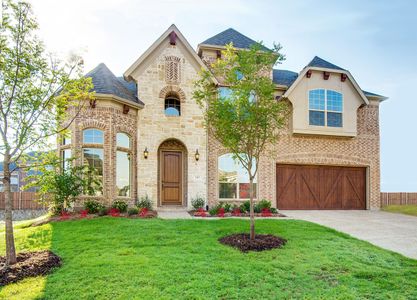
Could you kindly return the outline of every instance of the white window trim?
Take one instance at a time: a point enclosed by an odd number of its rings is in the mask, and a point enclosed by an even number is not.
[[[344,100],[343,93],[340,92],[335,90],[330,89],[316,88],[315,89],[311,89],[307,91],[308,112],[307,116],[308,120],[308,125],[316,128],[324,128],[322,127],[329,128],[335,128],[335,129],[339,128],[343,128],[344,124],[343,117],[344,119]],[[342,112],[330,110],[327,109],[327,92],[330,91],[335,92],[341,95],[342,99]],[[310,91],[314,91],[315,90],[324,90],[324,110],[314,109],[310,109]],[[328,126],[327,119],[327,114],[328,112],[335,113],[340,113],[342,116],[342,126]],[[315,111],[324,112],[324,125],[316,125],[310,124],[310,116],[309,112],[311,111]]]

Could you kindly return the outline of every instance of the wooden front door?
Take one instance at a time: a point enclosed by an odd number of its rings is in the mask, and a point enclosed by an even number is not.
[[[182,179],[183,175],[182,160],[182,153],[178,151],[162,151],[161,156],[161,205],[182,205]]]
[[[361,167],[316,166],[314,165],[277,165],[276,173],[277,187],[277,207],[281,209],[332,210],[337,209],[341,210],[350,209],[366,209],[366,169]]]

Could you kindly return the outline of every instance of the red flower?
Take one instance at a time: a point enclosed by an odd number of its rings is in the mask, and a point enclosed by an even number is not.
[[[111,215],[113,217],[118,217],[120,216],[120,212],[119,209],[115,208],[111,208],[109,211],[109,215]]]
[[[148,209],[145,207],[146,208],[141,208],[140,213],[139,211],[139,216],[142,217],[146,217],[148,213]]]
[[[206,211],[202,208],[199,208],[195,214],[195,216],[206,217],[207,215]]]
[[[83,218],[87,217],[88,213],[88,211],[86,210],[81,210],[80,213],[80,217]]]
[[[62,220],[66,220],[69,219],[70,215],[67,211],[63,210],[62,210],[60,215],[60,219]]]
[[[218,211],[217,216],[221,218],[225,216],[225,209],[224,208],[220,208]]]
[[[240,208],[235,208],[232,212],[232,216],[241,216],[241,213]]]
[[[261,216],[264,217],[271,217],[272,215],[272,214],[269,208],[264,208],[263,210],[262,208]]]

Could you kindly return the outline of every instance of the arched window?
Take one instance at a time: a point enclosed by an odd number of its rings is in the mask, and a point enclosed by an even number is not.
[[[315,126],[339,127],[343,127],[343,96],[341,93],[331,90],[319,89],[309,90],[309,124]]]
[[[103,144],[104,142],[104,136],[103,131],[98,129],[91,128],[89,129],[85,129],[83,132],[83,143],[86,144]]]
[[[91,172],[89,172],[90,176],[91,176],[90,181],[99,181],[100,183],[98,186],[94,185],[95,190],[94,195],[98,196],[102,195],[103,176],[104,154],[103,146],[104,142],[104,136],[103,131],[95,128],[91,128],[83,130],[83,163],[89,166]],[[85,193],[91,195],[92,191],[85,191]]]
[[[130,161],[131,153],[131,139],[127,134],[123,133],[117,133],[116,138],[117,151],[116,152],[116,190],[117,196],[129,197],[131,192],[131,159]]]
[[[234,159],[232,154],[229,153],[219,156],[218,161],[218,171],[219,193],[219,199],[242,200],[250,198],[249,190],[250,186],[248,173],[245,168],[241,165],[239,161]],[[255,177],[253,186],[254,194],[254,198],[256,198],[256,183],[257,181]],[[254,169],[255,160],[253,163],[253,171]]]
[[[170,116],[180,116],[181,114],[181,104],[179,98],[174,95],[168,95],[165,99],[165,115]]]

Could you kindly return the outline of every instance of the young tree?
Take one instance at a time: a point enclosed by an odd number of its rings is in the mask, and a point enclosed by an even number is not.
[[[12,162],[18,164],[20,158],[24,152],[34,147],[40,148],[46,144],[49,138],[63,131],[69,126],[73,119],[82,108],[85,99],[89,99],[93,96],[89,92],[93,87],[90,79],[81,77],[82,67],[82,59],[74,55],[66,62],[57,59],[51,55],[46,54],[44,46],[35,34],[38,29],[38,25],[29,3],[20,1],[4,0],[2,4],[2,18],[0,31],[0,153],[4,160],[4,175],[3,179],[5,198],[6,244],[6,264],[10,265],[16,263],[16,256],[14,243],[12,217],[12,201],[10,187],[10,179]],[[70,117],[65,114],[69,106],[74,108]]]
[[[237,51],[231,44],[226,46],[226,50],[222,52],[222,57],[218,59],[206,70],[201,71],[199,80],[195,82],[195,88],[194,97],[204,111],[205,119],[209,134],[222,144],[226,149],[230,151],[248,173],[250,185],[250,238],[255,239],[254,208],[254,179],[257,173],[261,155],[265,155],[267,146],[275,142],[279,136],[279,130],[285,126],[289,109],[285,101],[277,101],[274,95],[275,87],[271,77],[273,66],[286,58],[280,53],[281,45],[275,45],[273,51],[263,51],[262,44],[255,44],[248,50]],[[212,76],[216,77],[223,87],[223,93],[219,93],[219,87],[213,84]]]
[[[96,195],[96,192],[103,188],[96,169],[86,164],[80,165],[73,165],[73,161],[77,160],[75,156],[64,161],[59,158],[55,152],[45,152],[37,158],[37,163],[33,165],[29,168],[32,174],[27,177],[27,182],[25,189],[33,187],[37,188],[37,196],[39,201],[48,205],[51,210],[54,214],[58,214],[70,207],[77,197],[83,194],[88,195]]]

